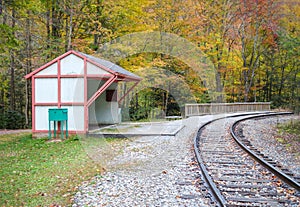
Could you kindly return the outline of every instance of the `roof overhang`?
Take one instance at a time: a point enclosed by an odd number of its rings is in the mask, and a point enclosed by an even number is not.
[[[104,70],[112,75],[117,77],[115,81],[136,81],[138,82],[142,80],[140,77],[128,71],[113,63],[109,61],[105,60],[92,56],[79,52],[73,51],[75,50],[71,50],[56,58],[37,69],[26,75],[25,78],[28,79],[51,65],[64,58],[71,54],[75,55],[81,58],[85,61],[95,65],[100,68]]]

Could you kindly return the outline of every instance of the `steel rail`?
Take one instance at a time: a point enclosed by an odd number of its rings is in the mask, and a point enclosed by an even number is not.
[[[209,174],[204,164],[199,151],[199,142],[201,133],[205,126],[206,126],[217,120],[221,119],[222,118],[217,118],[219,119],[212,120],[208,122],[200,127],[194,140],[194,149],[197,161],[204,176],[203,176],[206,182],[209,186],[218,204],[223,207],[226,206],[226,201],[217,187],[209,175]]]
[[[213,122],[223,119],[228,118],[230,118],[242,116],[247,116],[257,114],[274,114],[274,112],[272,112],[268,111],[268,112],[247,113],[241,114],[236,114],[218,118],[212,120],[207,122],[200,127],[194,139],[194,150],[197,161],[203,174],[205,180],[207,184],[208,184],[215,199],[220,206],[225,207],[227,203],[226,200],[221,193],[209,175],[209,174],[205,166],[199,151],[199,144],[200,136],[202,131],[205,127]]]
[[[293,114],[290,112],[280,112],[282,113],[269,114],[265,114],[257,115],[249,117],[244,118],[237,121],[230,127],[230,131],[231,135],[239,146],[246,152],[254,159],[262,165],[287,184],[292,187],[299,191],[300,191],[300,184],[297,182],[292,178],[266,161],[261,158],[257,155],[239,140],[238,136],[235,133],[236,126],[241,122],[247,120],[255,118],[259,118],[263,117],[280,115],[284,115]]]

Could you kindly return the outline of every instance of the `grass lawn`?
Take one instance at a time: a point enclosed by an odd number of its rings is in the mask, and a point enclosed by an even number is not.
[[[282,131],[289,133],[294,134],[298,136],[299,139],[300,137],[300,120],[292,120],[284,124],[279,125],[278,128]]]
[[[300,151],[299,153],[300,143],[300,120],[292,120],[288,122],[283,124],[278,125],[277,127],[279,131],[279,133],[277,137],[277,141],[283,144],[285,144],[288,149],[289,150],[294,153],[295,153],[295,155],[300,157]]]
[[[62,142],[47,142],[47,138],[39,139],[32,139],[31,134],[22,134],[20,135],[4,135],[0,136],[0,153],[1,157],[0,164],[1,168],[0,175],[1,180],[0,185],[0,206],[46,206],[57,205],[66,206],[70,205],[72,195],[76,192],[76,188],[82,181],[87,180],[93,176],[102,172],[102,167],[89,158],[81,144],[78,137],[74,136]]]

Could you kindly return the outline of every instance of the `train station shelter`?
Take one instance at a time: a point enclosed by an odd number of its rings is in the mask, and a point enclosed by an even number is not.
[[[39,133],[48,132],[49,126],[48,109],[67,109],[68,113],[68,127],[70,133],[88,133],[90,125],[107,124],[113,124],[121,122],[120,115],[119,104],[128,93],[138,84],[141,79],[140,77],[130,72],[111,62],[96,57],[72,50],[71,50],[49,62],[41,67],[26,75],[25,79],[31,79],[32,87],[32,133]],[[124,92],[122,97],[118,97],[118,85],[119,81],[134,82],[128,90]]]

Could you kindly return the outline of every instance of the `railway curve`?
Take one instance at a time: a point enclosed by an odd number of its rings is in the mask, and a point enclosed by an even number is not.
[[[235,132],[238,121],[255,117],[280,115],[288,113],[269,113],[245,114],[239,114],[216,119],[208,122],[200,127],[194,141],[194,151],[205,181],[209,187],[213,195],[214,201],[217,206],[300,206],[299,190],[296,183],[287,185],[279,185],[282,181],[287,182],[286,179],[276,173],[274,169],[270,171],[252,156],[262,155],[253,153],[250,158],[247,150],[241,148],[242,141],[238,137]],[[233,139],[231,133],[235,135],[237,139]],[[247,142],[244,137],[245,143]]]

